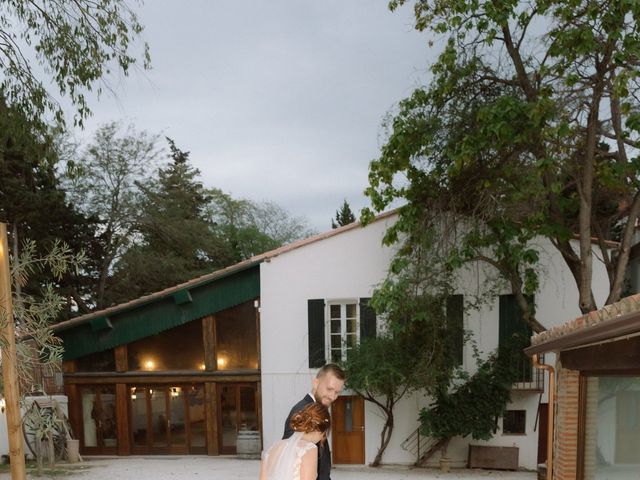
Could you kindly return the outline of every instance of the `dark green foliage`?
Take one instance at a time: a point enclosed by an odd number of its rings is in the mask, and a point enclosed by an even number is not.
[[[417,358],[411,355],[411,351],[416,349],[407,350],[409,337],[403,338],[396,336],[389,335],[362,340],[360,344],[350,351],[345,367],[348,387],[360,395],[366,400],[378,406],[382,412],[385,421],[381,434],[380,446],[371,466],[377,466],[381,463],[382,457],[392,435],[394,424],[394,408],[398,401],[408,392],[416,388],[414,369],[417,365]]]
[[[417,30],[426,30],[443,40],[441,54],[431,67],[431,82],[402,101],[387,126],[389,134],[378,159],[371,163],[368,191],[374,210],[380,211],[399,199],[406,203],[394,228],[389,232],[388,241],[404,238],[409,250],[417,232],[432,231],[431,252],[443,259],[437,273],[479,261],[491,266],[509,286],[533,331],[544,330],[524,298],[538,289],[538,253],[531,246],[535,238],[546,237],[561,255],[577,286],[581,312],[597,309],[591,286],[594,273],[594,237],[609,277],[608,304],[620,299],[636,221],[640,213],[640,144],[638,88],[638,53],[640,49],[639,10],[635,2],[512,1],[506,2],[459,0],[449,2],[392,0],[389,5],[392,10],[404,4],[413,4]],[[613,254],[606,241],[620,240],[620,248]],[[393,183],[400,176],[408,182]]]
[[[250,200],[242,199],[236,199],[218,189],[210,189],[211,201],[209,206],[217,235],[224,241],[230,251],[230,255],[234,263],[247,259],[253,256],[276,248],[282,245],[311,235],[313,232],[306,227],[304,218],[292,217],[282,208],[271,202],[258,203]]]
[[[355,216],[346,200],[345,199],[340,209],[336,211],[335,222],[332,218],[331,223],[332,229],[335,229],[341,226],[347,225],[356,221]]]
[[[394,423],[394,409],[397,403],[406,393],[416,390],[422,390],[428,393],[436,392],[440,385],[447,383],[459,363],[456,346],[463,333],[457,324],[447,322],[446,297],[417,294],[411,289],[406,275],[399,282],[386,281],[373,297],[372,302],[379,316],[388,319],[389,332],[378,337],[361,340],[361,344],[350,351],[345,367],[347,374],[347,386],[380,408],[386,421],[381,432],[381,442],[372,466],[378,466],[392,435]]]
[[[115,265],[113,277],[107,291],[108,303],[116,303],[147,294],[181,283],[232,263],[232,257],[224,242],[216,235],[207,210],[211,196],[199,180],[199,171],[188,163],[188,153],[177,148],[172,140],[168,138],[172,162],[167,167],[158,169],[158,176],[139,186],[142,192],[139,215],[136,222],[136,235],[140,237],[122,256]]]
[[[477,440],[488,440],[496,433],[498,419],[503,416],[509,402],[512,385],[516,381],[518,373],[517,367],[523,346],[521,342],[503,346],[486,360],[478,360],[478,370],[469,377],[463,375],[450,386],[448,382],[440,385],[435,394],[433,404],[428,408],[422,409],[420,413],[421,433],[444,441],[445,446],[443,456],[446,455],[446,445],[450,439],[456,436],[470,436]]]
[[[95,247],[93,232],[96,227],[96,218],[82,214],[74,208],[60,184],[56,171],[59,158],[53,133],[43,134],[37,131],[24,115],[14,109],[0,108],[0,221],[7,223],[10,236],[10,250],[19,252],[25,242],[35,239],[33,257],[44,258],[57,242],[64,242],[72,252],[78,253]],[[67,270],[52,281],[50,272],[37,270],[26,276],[20,290],[25,294],[37,294],[45,283],[52,282],[57,288],[57,293],[68,300],[58,313],[66,314],[70,313],[72,297],[79,304],[88,287],[85,271]]]

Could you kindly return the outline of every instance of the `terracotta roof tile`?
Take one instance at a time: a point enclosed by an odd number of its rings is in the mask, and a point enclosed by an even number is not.
[[[624,298],[617,302],[606,306],[599,310],[590,312],[562,325],[550,329],[532,336],[531,341],[532,346],[555,340],[564,336],[602,323],[624,315],[636,312],[640,312],[640,294],[636,294]]]

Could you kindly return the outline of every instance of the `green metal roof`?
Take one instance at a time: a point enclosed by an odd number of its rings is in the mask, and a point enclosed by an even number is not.
[[[53,328],[64,343],[64,360],[70,360],[132,342],[184,324],[257,298],[260,294],[259,264],[252,264],[245,268],[223,276],[215,277],[204,283],[189,283],[168,290],[162,295],[151,295],[145,302],[133,302],[65,322],[58,328]]]

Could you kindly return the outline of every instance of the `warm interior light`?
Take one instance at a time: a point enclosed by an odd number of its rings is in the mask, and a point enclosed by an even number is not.
[[[153,370],[155,365],[153,361],[154,360],[148,359],[150,360],[146,360],[144,364],[146,369],[149,370]]]
[[[206,369],[206,365],[203,363],[202,362],[199,366],[200,371],[201,370],[205,370]]]
[[[131,399],[134,400],[137,398],[136,389],[137,388],[133,387],[131,389]]]
[[[221,356],[217,358],[217,362],[218,368],[223,368],[226,366],[227,362],[226,357]]]
[[[180,394],[181,388],[179,387],[171,387],[171,395],[172,397],[176,397]]]

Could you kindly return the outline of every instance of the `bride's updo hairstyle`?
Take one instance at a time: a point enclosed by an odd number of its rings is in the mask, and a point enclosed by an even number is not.
[[[290,422],[291,427],[294,431],[308,433],[318,431],[324,433],[328,431],[330,427],[330,417],[328,408],[318,402],[314,402],[306,405],[303,409],[292,416]]]

